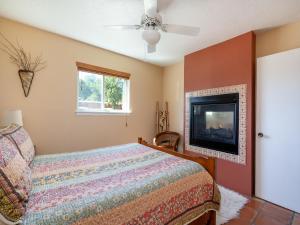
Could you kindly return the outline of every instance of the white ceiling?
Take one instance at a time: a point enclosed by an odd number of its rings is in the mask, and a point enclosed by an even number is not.
[[[141,37],[141,31],[119,31],[106,29],[101,25],[132,24],[139,24],[143,11],[143,0],[0,0],[0,16],[14,20],[94,45],[106,49],[161,66],[168,65],[180,61],[185,55],[190,53],[249,31],[268,28],[300,20],[300,0],[159,0],[159,10],[163,18],[164,23],[198,26],[202,29],[197,37],[189,37],[180,35],[163,33],[160,41],[157,46],[157,52],[152,54],[146,54],[146,46]]]

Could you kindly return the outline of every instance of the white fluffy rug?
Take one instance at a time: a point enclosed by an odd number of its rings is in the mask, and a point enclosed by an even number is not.
[[[225,188],[219,185],[219,189],[221,193],[221,202],[220,209],[217,213],[216,224],[219,225],[223,224],[234,218],[238,217],[240,211],[243,207],[248,201],[248,199],[238,193],[231,190]]]

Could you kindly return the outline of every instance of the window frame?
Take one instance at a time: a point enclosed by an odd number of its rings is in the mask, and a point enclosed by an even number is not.
[[[130,98],[130,74],[128,73],[123,72],[110,69],[96,66],[84,63],[78,62],[76,62],[77,70],[76,74],[77,78],[76,80],[77,82],[76,104],[76,114],[79,115],[127,115],[131,113]],[[126,81],[125,83],[127,91],[126,91],[125,95],[126,100],[125,101],[125,109],[123,110],[105,110],[104,107],[102,109],[96,110],[83,110],[79,108],[79,102],[78,100],[80,92],[79,78],[80,72],[87,72],[93,74],[102,76],[102,99],[104,99],[104,77],[107,76],[112,76],[112,77],[124,79]],[[102,103],[104,106],[104,101]]]

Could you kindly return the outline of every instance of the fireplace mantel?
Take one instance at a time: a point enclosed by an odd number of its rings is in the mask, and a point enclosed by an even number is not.
[[[229,86],[223,87],[210,89],[200,90],[195,91],[186,93],[185,112],[186,113],[185,118],[185,149],[195,152],[214,157],[219,158],[241,164],[246,164],[246,91],[247,87],[245,83],[240,85]],[[238,154],[232,154],[216,150],[203,147],[196,146],[190,144],[190,137],[191,123],[190,125],[191,120],[190,109],[191,98],[198,97],[210,96],[214,96],[228,94],[233,94],[238,92],[239,96],[238,123]]]

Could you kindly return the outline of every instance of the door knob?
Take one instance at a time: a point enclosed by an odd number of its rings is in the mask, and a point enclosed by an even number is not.
[[[260,138],[264,136],[264,134],[260,132],[258,133],[258,137],[260,137]]]

